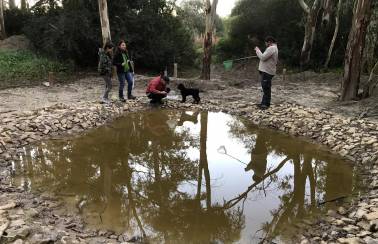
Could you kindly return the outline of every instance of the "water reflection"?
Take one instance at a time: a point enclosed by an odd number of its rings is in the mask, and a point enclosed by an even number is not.
[[[267,130],[258,129],[230,116],[220,113],[173,111],[155,111],[132,114],[105,127],[96,130],[84,136],[68,140],[50,141],[26,149],[15,169],[19,176],[13,180],[27,188],[52,191],[61,196],[68,202],[72,202],[90,225],[146,238],[153,243],[254,243],[275,238],[289,238],[290,226],[304,216],[318,211],[319,203],[336,204],[336,200],[351,194],[353,187],[353,171],[348,165],[314,145]]]

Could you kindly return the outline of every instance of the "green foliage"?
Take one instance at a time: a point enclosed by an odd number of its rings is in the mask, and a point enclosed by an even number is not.
[[[304,32],[304,12],[296,1],[288,0],[242,0],[238,2],[226,24],[226,34],[220,41],[216,49],[220,61],[232,58],[255,55],[254,49],[255,45],[264,48],[264,38],[269,35],[273,36],[277,39],[280,52],[280,59],[286,66],[295,66],[299,65],[300,52],[303,44]],[[320,13],[312,55],[312,68],[322,67],[326,58],[334,29],[334,20],[333,15],[330,26],[326,27],[320,25]],[[331,65],[336,66],[342,65],[349,32],[351,16],[351,5],[345,3],[339,33],[335,47]]]
[[[69,65],[50,60],[50,59],[38,56],[29,51],[8,51],[0,50],[0,69],[1,77],[0,82],[4,81],[19,80],[19,79],[26,80],[37,80],[46,79],[49,72],[61,73],[62,74],[69,73],[72,69]]]
[[[108,1],[108,5],[111,31],[113,41],[116,45],[120,39],[125,39],[128,45],[129,52],[139,69],[159,70],[166,66],[172,65],[174,60],[185,66],[193,65],[196,58],[193,41],[190,34],[179,18],[173,15],[174,4],[169,1],[161,0],[127,0],[125,1]],[[77,65],[85,67],[96,65],[98,60],[98,49],[101,45],[101,32],[97,1],[71,0],[64,0],[60,6],[52,3],[56,1],[47,1],[34,7],[28,25],[24,26],[24,31],[38,50],[58,60],[74,60]]]
[[[22,34],[22,30],[25,25],[28,21],[30,17],[30,13],[23,11],[19,9],[15,8],[10,10],[9,9],[4,12],[5,24],[5,28],[8,36]]]
[[[177,9],[178,18],[182,19],[184,24],[194,36],[198,36],[204,33],[206,28],[205,23],[205,2],[202,0],[184,0],[181,4]],[[216,15],[215,23],[215,27],[217,31],[218,36],[222,35],[224,30],[223,22],[219,15]]]

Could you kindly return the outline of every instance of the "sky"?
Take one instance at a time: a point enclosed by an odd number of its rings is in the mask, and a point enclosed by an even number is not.
[[[218,0],[217,12],[219,16],[224,17],[226,17],[231,14],[231,12],[233,8],[238,0]],[[179,3],[185,0],[178,0],[177,2]]]
[[[221,17],[225,17],[231,14],[231,12],[233,8],[234,7],[237,0],[219,0],[218,3],[217,12]],[[28,2],[32,5],[37,0],[28,0]],[[19,4],[20,0],[16,0],[16,4]],[[178,4],[179,3],[185,0],[178,0]]]

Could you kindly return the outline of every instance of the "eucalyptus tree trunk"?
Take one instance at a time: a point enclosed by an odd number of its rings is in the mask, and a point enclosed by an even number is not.
[[[5,39],[6,37],[5,27],[4,20],[4,4],[3,0],[0,0],[0,40]]]
[[[210,1],[211,0],[206,0],[206,7],[205,11],[206,15],[206,28],[204,38],[204,45],[203,47],[204,51],[203,62],[202,70],[201,79],[208,80],[210,80],[211,66],[211,62],[212,52],[211,54],[212,44],[213,40],[212,40],[215,21],[217,5],[218,4],[218,0],[213,0],[212,5]]]
[[[26,11],[27,9],[27,4],[26,0],[21,0],[21,10],[22,10]]]
[[[365,49],[363,61],[363,70],[369,72],[373,69],[374,66],[376,61],[375,58],[375,51],[378,46],[378,3],[376,3],[376,5],[373,9],[369,26],[368,27],[366,39]]]
[[[100,17],[101,26],[102,36],[103,45],[107,44],[106,43],[111,41],[111,37],[109,19],[108,15],[107,0],[98,0],[99,11]]]
[[[331,43],[329,49],[326,61],[324,66],[326,70],[327,68],[328,70],[329,65],[332,55],[336,40],[338,35],[340,24],[340,17],[342,2],[342,0],[339,0],[338,2],[336,15],[335,16],[335,27],[334,32]]]
[[[9,9],[13,9],[16,8],[15,0],[10,0],[8,1],[9,5]]]
[[[322,6],[323,11],[322,18],[322,25],[327,27],[330,22],[331,16],[333,14],[334,10],[334,0],[324,0],[323,3],[323,8]]]
[[[364,87],[363,90],[362,98],[367,98],[371,96],[376,88],[377,88],[378,84],[378,79],[376,73],[378,73],[378,61],[377,61],[371,71],[370,74],[368,82]]]
[[[304,11],[306,15],[305,31],[304,40],[301,52],[300,63],[301,69],[302,69],[309,64],[314,40],[317,23],[318,15],[319,13],[321,0],[315,0],[312,6],[310,7],[306,4],[305,0],[298,0],[300,5]]]
[[[352,26],[350,32],[345,56],[344,73],[342,84],[341,100],[343,101],[357,99],[358,91],[360,83],[361,67],[365,43],[367,29],[370,21],[372,6],[372,0],[357,0],[354,7],[353,14]]]

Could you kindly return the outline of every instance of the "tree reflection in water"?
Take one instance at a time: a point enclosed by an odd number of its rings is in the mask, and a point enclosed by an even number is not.
[[[209,136],[218,136],[209,134],[208,129],[210,124],[214,126],[221,121],[209,121],[209,112],[190,113],[175,111],[161,111],[157,110],[143,113],[134,113],[109,125],[77,138],[44,142],[37,146],[25,148],[24,153],[16,170],[21,175],[20,179],[24,187],[52,191],[66,199],[76,199],[77,207],[89,224],[146,238],[153,243],[211,243],[215,242],[228,243],[239,241],[247,230],[245,216],[251,214],[243,207],[250,195],[256,192],[263,192],[263,199],[273,189],[278,188],[280,202],[279,206],[271,211],[272,216],[263,223],[264,240],[272,240],[276,235],[285,236],[287,225],[318,209],[317,201],[328,201],[351,194],[353,185],[351,169],[326,153],[322,153],[313,145],[265,130],[257,129],[236,119],[231,119],[227,128],[230,136],[241,142],[250,154],[251,159],[244,171],[253,173],[250,186],[234,193],[234,197],[221,202],[214,200],[213,181],[209,165],[208,148]],[[279,176],[280,169],[292,165],[293,171],[291,175]],[[282,159],[279,163],[274,165],[269,163],[269,154]],[[196,190],[192,193],[181,190],[183,185],[192,185]],[[199,133],[194,133],[188,125],[199,127]],[[193,149],[198,153],[198,157],[193,157]],[[310,197],[305,196],[308,187]]]

